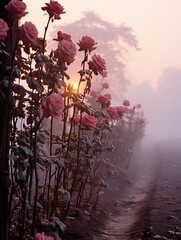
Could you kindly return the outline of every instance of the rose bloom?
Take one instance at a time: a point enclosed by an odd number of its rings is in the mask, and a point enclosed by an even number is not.
[[[89,67],[89,69],[93,71],[95,75],[98,75],[98,73],[103,74],[104,72],[105,70],[106,72],[106,63],[104,59],[99,55],[96,55],[96,54],[92,56],[92,61],[91,59],[88,63]]]
[[[42,233],[36,233],[35,238],[35,240],[54,240],[54,238],[50,236],[45,235],[44,232]]]
[[[105,94],[103,95],[99,95],[97,99],[97,102],[101,104],[104,103],[105,104],[109,104],[111,99],[109,96],[110,95]]]
[[[86,51],[86,52],[88,51],[89,53],[96,49],[95,45],[97,44],[93,38],[89,36],[85,35],[87,36],[83,36],[81,40],[78,41],[80,42],[76,44],[80,47],[79,51]]]
[[[82,119],[82,123],[88,130],[92,130],[96,128],[96,125],[98,121],[95,117],[88,114],[84,114],[86,115],[83,115]]]
[[[9,29],[8,25],[4,20],[0,18],[0,41],[6,40],[4,39],[7,37],[7,33]]]
[[[72,42],[71,35],[64,33],[60,31],[58,31],[57,34],[57,39],[52,39],[58,41],[59,41],[59,42],[63,40],[68,40],[66,41]]]
[[[142,108],[142,105],[141,104],[137,104],[136,107],[136,108],[140,109],[138,108]]]
[[[96,98],[98,93],[96,90],[91,90],[90,92],[90,96],[94,98]]]
[[[64,101],[62,97],[59,94],[53,93],[51,95],[47,96],[43,103],[42,102],[43,116],[46,118],[51,117],[49,116],[54,117],[58,117],[63,113],[64,107]]]
[[[10,13],[12,18],[18,20],[20,19],[28,13],[29,12],[25,12],[26,8],[26,4],[24,2],[17,0],[11,0],[8,4],[3,7]]]
[[[24,45],[33,44],[37,45],[36,44],[36,43],[38,36],[38,30],[37,30],[35,25],[31,22],[25,22],[24,24],[19,27],[19,31],[20,39],[23,41]]]
[[[125,99],[123,102],[123,105],[126,106],[130,106],[130,104],[129,100]]]
[[[47,11],[50,17],[54,17],[54,19],[61,19],[60,16],[60,14],[64,14],[65,13],[64,8],[64,7],[60,5],[57,1],[50,0],[50,3],[46,3],[45,2],[46,6],[41,8],[43,11]]]
[[[109,84],[107,82],[103,82],[105,83],[102,83],[102,88],[104,89],[108,89],[109,88]]]
[[[76,51],[76,47],[74,43],[66,40],[61,40],[63,41],[59,42],[58,47],[55,51],[54,54],[55,58],[57,58],[60,60],[58,61],[67,62],[67,64],[68,64],[72,63],[75,59]]]
[[[106,110],[110,117],[115,120],[118,118],[117,109],[117,107],[108,107]]]

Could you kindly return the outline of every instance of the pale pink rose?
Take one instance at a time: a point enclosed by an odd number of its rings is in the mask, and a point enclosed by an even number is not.
[[[136,107],[137,108],[139,109],[143,107],[142,106],[141,104],[137,104]]]
[[[80,41],[76,44],[80,47],[79,50],[80,51],[86,51],[86,52],[88,51],[89,53],[96,49],[95,45],[97,44],[93,38],[89,36],[85,35],[87,36],[83,36]]]
[[[57,34],[57,39],[52,39],[58,41],[59,41],[59,42],[63,40],[63,39],[68,41],[71,42],[72,42],[71,35],[64,33],[60,31],[58,31]]]
[[[19,32],[20,38],[26,46],[30,44],[36,44],[36,43],[38,36],[38,31],[35,25],[31,22],[25,22],[24,24],[19,27]]]
[[[47,118],[51,116],[52,117],[58,117],[63,113],[64,107],[64,100],[59,94],[53,93],[51,95],[47,96],[42,104],[43,114],[44,117]]]
[[[109,84],[107,82],[103,82],[105,83],[102,83],[102,88],[104,89],[108,89],[109,88]]]
[[[98,93],[96,90],[91,90],[90,92],[90,96],[94,98],[96,98]]]
[[[86,115],[83,115],[82,119],[82,123],[88,130],[92,130],[96,128],[96,125],[98,121],[95,117],[88,114],[84,114]]]
[[[44,232],[42,233],[36,233],[35,238],[35,240],[54,240],[54,238],[50,236],[45,235]]]
[[[118,118],[117,109],[117,107],[108,107],[106,110],[110,117],[115,120]]]
[[[123,102],[123,105],[127,107],[131,105],[130,104],[129,100],[125,99]]]
[[[4,20],[0,18],[0,41],[4,41],[7,36],[7,33],[9,29],[8,25]]]
[[[64,14],[65,13],[64,8],[64,7],[60,5],[57,1],[51,0],[50,1],[50,3],[46,3],[45,2],[46,6],[41,8],[43,11],[47,11],[50,17],[54,17],[54,19],[60,19],[60,14]]]
[[[55,51],[54,54],[55,58],[56,58],[60,59],[58,60],[62,62],[67,62],[67,64],[68,64],[72,63],[75,59],[76,51],[76,47],[74,43],[66,40],[63,40],[59,42],[58,47]]]
[[[104,72],[105,70],[106,72],[106,63],[104,59],[99,55],[96,55],[96,54],[92,56],[92,61],[91,59],[88,63],[89,67],[89,69],[93,71],[95,75],[98,75],[98,73],[103,74]]]
[[[71,121],[75,124],[79,124],[80,122],[80,115],[79,114],[75,114],[73,118],[71,118]]]
[[[11,0],[4,8],[10,13],[12,18],[18,20],[20,19],[28,13],[29,12],[25,12],[26,8],[26,4],[24,2],[17,0]]]

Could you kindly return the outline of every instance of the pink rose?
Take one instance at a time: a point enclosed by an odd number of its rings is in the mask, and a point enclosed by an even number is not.
[[[75,58],[76,52],[76,47],[74,43],[66,40],[61,40],[63,41],[59,42],[58,47],[55,51],[54,54],[55,58],[57,58],[60,60],[58,61],[67,62],[67,64],[69,64],[73,62]]]
[[[128,107],[129,105],[130,107],[130,103],[129,100],[125,99],[123,102],[123,105]]]
[[[137,104],[136,107],[137,108],[139,109],[143,107],[142,106],[141,104]]]
[[[68,41],[71,42],[72,42],[71,35],[64,33],[60,31],[58,31],[57,34],[57,39],[55,39],[53,40],[59,41],[59,42],[63,40],[63,39]]]
[[[44,232],[42,233],[36,233],[35,238],[35,240],[54,240],[54,238],[50,236],[45,235]]]
[[[57,1],[51,0],[50,1],[50,3],[46,3],[45,2],[46,6],[41,8],[43,11],[47,11],[50,17],[54,17],[54,19],[61,19],[60,16],[60,14],[64,14],[65,13],[64,8],[64,7],[60,5]]]
[[[92,61],[91,59],[88,63],[89,67],[89,69],[93,71],[95,75],[98,75],[98,73],[103,74],[104,74],[104,71],[106,71],[106,63],[104,59],[99,55],[96,55],[96,54],[92,56]]]
[[[36,44],[37,39],[38,35],[38,32],[35,26],[32,22],[25,22],[24,24],[19,27],[20,40],[21,39],[23,41],[24,45],[32,44]]]
[[[20,19],[28,13],[29,12],[25,12],[26,8],[26,4],[24,2],[17,0],[11,0],[4,8],[10,13],[12,18],[18,20]]]
[[[102,88],[104,89],[108,89],[109,88],[109,84],[107,82],[103,82],[105,83],[102,83]]]
[[[118,118],[117,109],[117,107],[108,107],[106,110],[110,117],[115,120]]]
[[[111,98],[110,100],[109,96],[106,95],[108,94],[103,94],[105,95],[99,95],[97,99],[97,102],[101,104],[103,103],[106,104],[110,103]]]
[[[0,41],[4,41],[7,36],[7,33],[9,29],[8,24],[2,19],[0,19]]]
[[[64,107],[64,100],[59,94],[53,93],[51,95],[47,96],[43,103],[42,102],[43,115],[46,119],[47,118],[51,116],[52,117],[58,117],[63,113]]]
[[[97,44],[93,38],[88,36],[83,36],[81,40],[78,41],[80,42],[76,44],[80,47],[79,51],[86,51],[86,52],[88,51],[89,53],[96,49],[95,45]]]
[[[95,117],[88,114],[84,114],[86,115],[83,115],[82,119],[82,123],[88,130],[92,130],[96,128],[96,125],[98,121]]]

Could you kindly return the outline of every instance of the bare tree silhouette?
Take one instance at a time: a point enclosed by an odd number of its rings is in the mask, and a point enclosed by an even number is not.
[[[122,95],[125,91],[130,81],[125,77],[126,61],[126,56],[128,53],[130,47],[136,50],[140,50],[137,39],[136,38],[131,27],[127,27],[124,23],[119,26],[102,19],[101,17],[93,12],[85,12],[83,17],[79,20],[69,24],[62,26],[59,28],[54,29],[54,33],[56,36],[56,31],[60,30],[67,33],[71,34],[75,42],[79,40],[83,35],[88,35],[94,38],[98,43],[97,47],[97,51],[106,59],[108,72],[108,81],[112,82],[110,91],[114,94],[114,99],[119,100]]]

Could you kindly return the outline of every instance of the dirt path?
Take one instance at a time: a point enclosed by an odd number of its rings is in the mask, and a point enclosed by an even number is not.
[[[111,181],[103,199],[100,203],[96,211],[93,211],[91,220],[86,223],[83,221],[79,224],[78,228],[74,227],[73,231],[77,230],[78,233],[77,238],[67,238],[65,239],[94,240],[149,240],[153,239],[164,240],[177,240],[181,239],[181,155],[173,154],[165,154],[156,158],[153,157],[153,151],[151,152],[145,152],[135,158],[128,173],[127,174],[123,171]],[[82,227],[80,232],[80,225]]]

